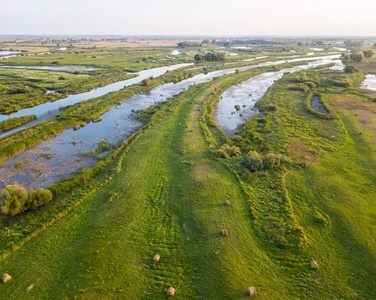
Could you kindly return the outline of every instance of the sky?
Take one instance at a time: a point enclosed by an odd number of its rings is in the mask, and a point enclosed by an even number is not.
[[[91,34],[138,35],[247,35],[251,35],[345,36],[376,36],[376,0],[370,0],[191,0],[35,0],[21,0],[13,1],[1,0],[0,11],[0,35],[29,34],[52,35],[62,34],[69,35]]]

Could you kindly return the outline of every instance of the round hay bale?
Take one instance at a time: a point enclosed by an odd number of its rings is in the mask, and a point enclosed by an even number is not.
[[[319,267],[317,262],[315,261],[311,261],[310,264],[311,264],[311,268],[316,269],[320,268]]]
[[[1,279],[4,283],[5,283],[11,279],[11,276],[8,274],[4,274]]]
[[[178,126],[182,125],[180,124],[182,123],[178,123]]]
[[[175,292],[175,289],[173,287],[169,287],[167,292],[167,296],[174,296]]]
[[[256,290],[254,286],[252,286],[248,288],[247,291],[250,296],[251,297],[257,294]]]
[[[226,229],[222,229],[222,234],[223,236],[227,236],[228,234],[228,230]]]
[[[232,203],[228,200],[226,200],[225,204],[228,206],[232,205],[230,204]]]
[[[31,285],[27,288],[27,292],[28,292],[35,286],[33,284]]]
[[[187,237],[187,241],[190,241],[190,237]]]
[[[153,261],[155,262],[159,262],[160,258],[160,256],[161,255],[157,254],[153,257]]]

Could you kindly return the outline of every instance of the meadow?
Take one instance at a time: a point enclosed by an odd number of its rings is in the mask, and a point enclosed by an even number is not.
[[[288,74],[274,84],[256,105],[262,113],[243,124],[235,138],[231,140],[214,121],[215,106],[225,90],[263,72],[282,69],[285,65],[255,69],[219,77],[210,82],[196,85],[163,103],[137,113],[144,125],[92,169],[84,170],[71,179],[51,187],[55,195],[51,202],[35,210],[11,217],[0,215],[0,274],[9,273],[13,279],[0,286],[0,294],[7,299],[164,299],[169,286],[176,288],[175,299],[240,299],[249,297],[247,288],[254,285],[258,293],[253,299],[370,299],[376,296],[376,261],[375,158],[376,98],[356,87],[367,72],[374,71],[374,58],[356,64],[358,73],[346,73],[320,68]],[[147,88],[140,85],[67,108],[57,118],[29,130],[42,139],[81,121],[88,121],[121,100]],[[148,87],[183,78],[220,67],[213,66],[203,70],[178,72],[150,80]],[[329,114],[318,113],[310,105],[313,95],[318,97]],[[11,136],[8,147],[23,142],[20,135],[18,140]],[[311,260],[317,261],[319,269],[311,269]],[[159,262],[152,261],[155,254],[162,256]],[[227,237],[222,234],[223,228],[228,231]],[[29,293],[25,289],[33,284]]]

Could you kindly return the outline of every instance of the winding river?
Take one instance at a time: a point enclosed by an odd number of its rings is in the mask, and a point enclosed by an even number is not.
[[[0,182],[12,183],[17,181],[30,188],[37,186],[46,187],[55,182],[60,180],[61,176],[68,176],[82,167],[91,167],[96,161],[89,157],[80,157],[80,153],[96,148],[100,140],[105,140],[112,143],[119,143],[138,129],[141,124],[131,116],[133,111],[144,109],[154,104],[165,100],[187,89],[192,85],[209,81],[216,77],[234,73],[236,69],[240,71],[263,66],[280,64],[286,61],[265,63],[238,68],[233,68],[211,72],[207,74],[200,74],[177,83],[169,83],[161,85],[143,93],[135,95],[123,101],[121,105],[114,107],[102,115],[102,121],[97,123],[90,123],[76,131],[72,129],[67,130],[57,136],[10,158],[5,160],[0,168]],[[283,72],[291,72],[334,62],[337,68],[341,68],[341,63],[338,59],[339,55],[321,58],[315,57],[315,61],[303,66],[285,69],[277,72],[269,72],[255,77],[243,83],[239,86],[232,87],[232,93],[241,93],[247,89],[247,97],[252,90],[255,96],[252,100],[247,98],[247,102],[237,101],[247,106],[240,111],[251,110],[255,102],[263,97],[267,90],[274,81],[283,76]],[[231,103],[226,111],[226,115],[222,115],[220,109],[216,116],[217,120],[227,120],[227,113],[232,113],[235,104]],[[38,157],[39,153],[51,153],[52,157],[50,159]],[[17,161],[28,162],[22,167],[12,169]],[[230,121],[232,128],[236,122],[236,128],[244,119],[238,115],[238,122]],[[256,78],[256,88],[252,88],[251,80]],[[145,78],[156,75],[148,74]],[[289,60],[298,61],[309,59]],[[221,100],[219,108],[223,105]]]

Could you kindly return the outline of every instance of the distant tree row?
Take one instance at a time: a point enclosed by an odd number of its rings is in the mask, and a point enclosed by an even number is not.
[[[223,53],[208,53],[204,55],[196,54],[194,57],[194,59],[197,61],[223,61],[225,57],[225,54]]]
[[[351,47],[360,47],[364,45],[364,42],[362,41],[355,41],[347,40],[344,42],[346,46]]]
[[[364,58],[371,58],[375,53],[374,51],[370,50],[365,50],[367,51],[359,52],[354,52],[349,55],[350,54],[344,54],[341,56],[345,59],[344,60],[348,62],[349,61],[358,62],[358,63],[362,62]]]
[[[178,45],[178,47],[184,48],[191,47],[201,47],[202,45],[201,43],[197,42],[179,42]]]

